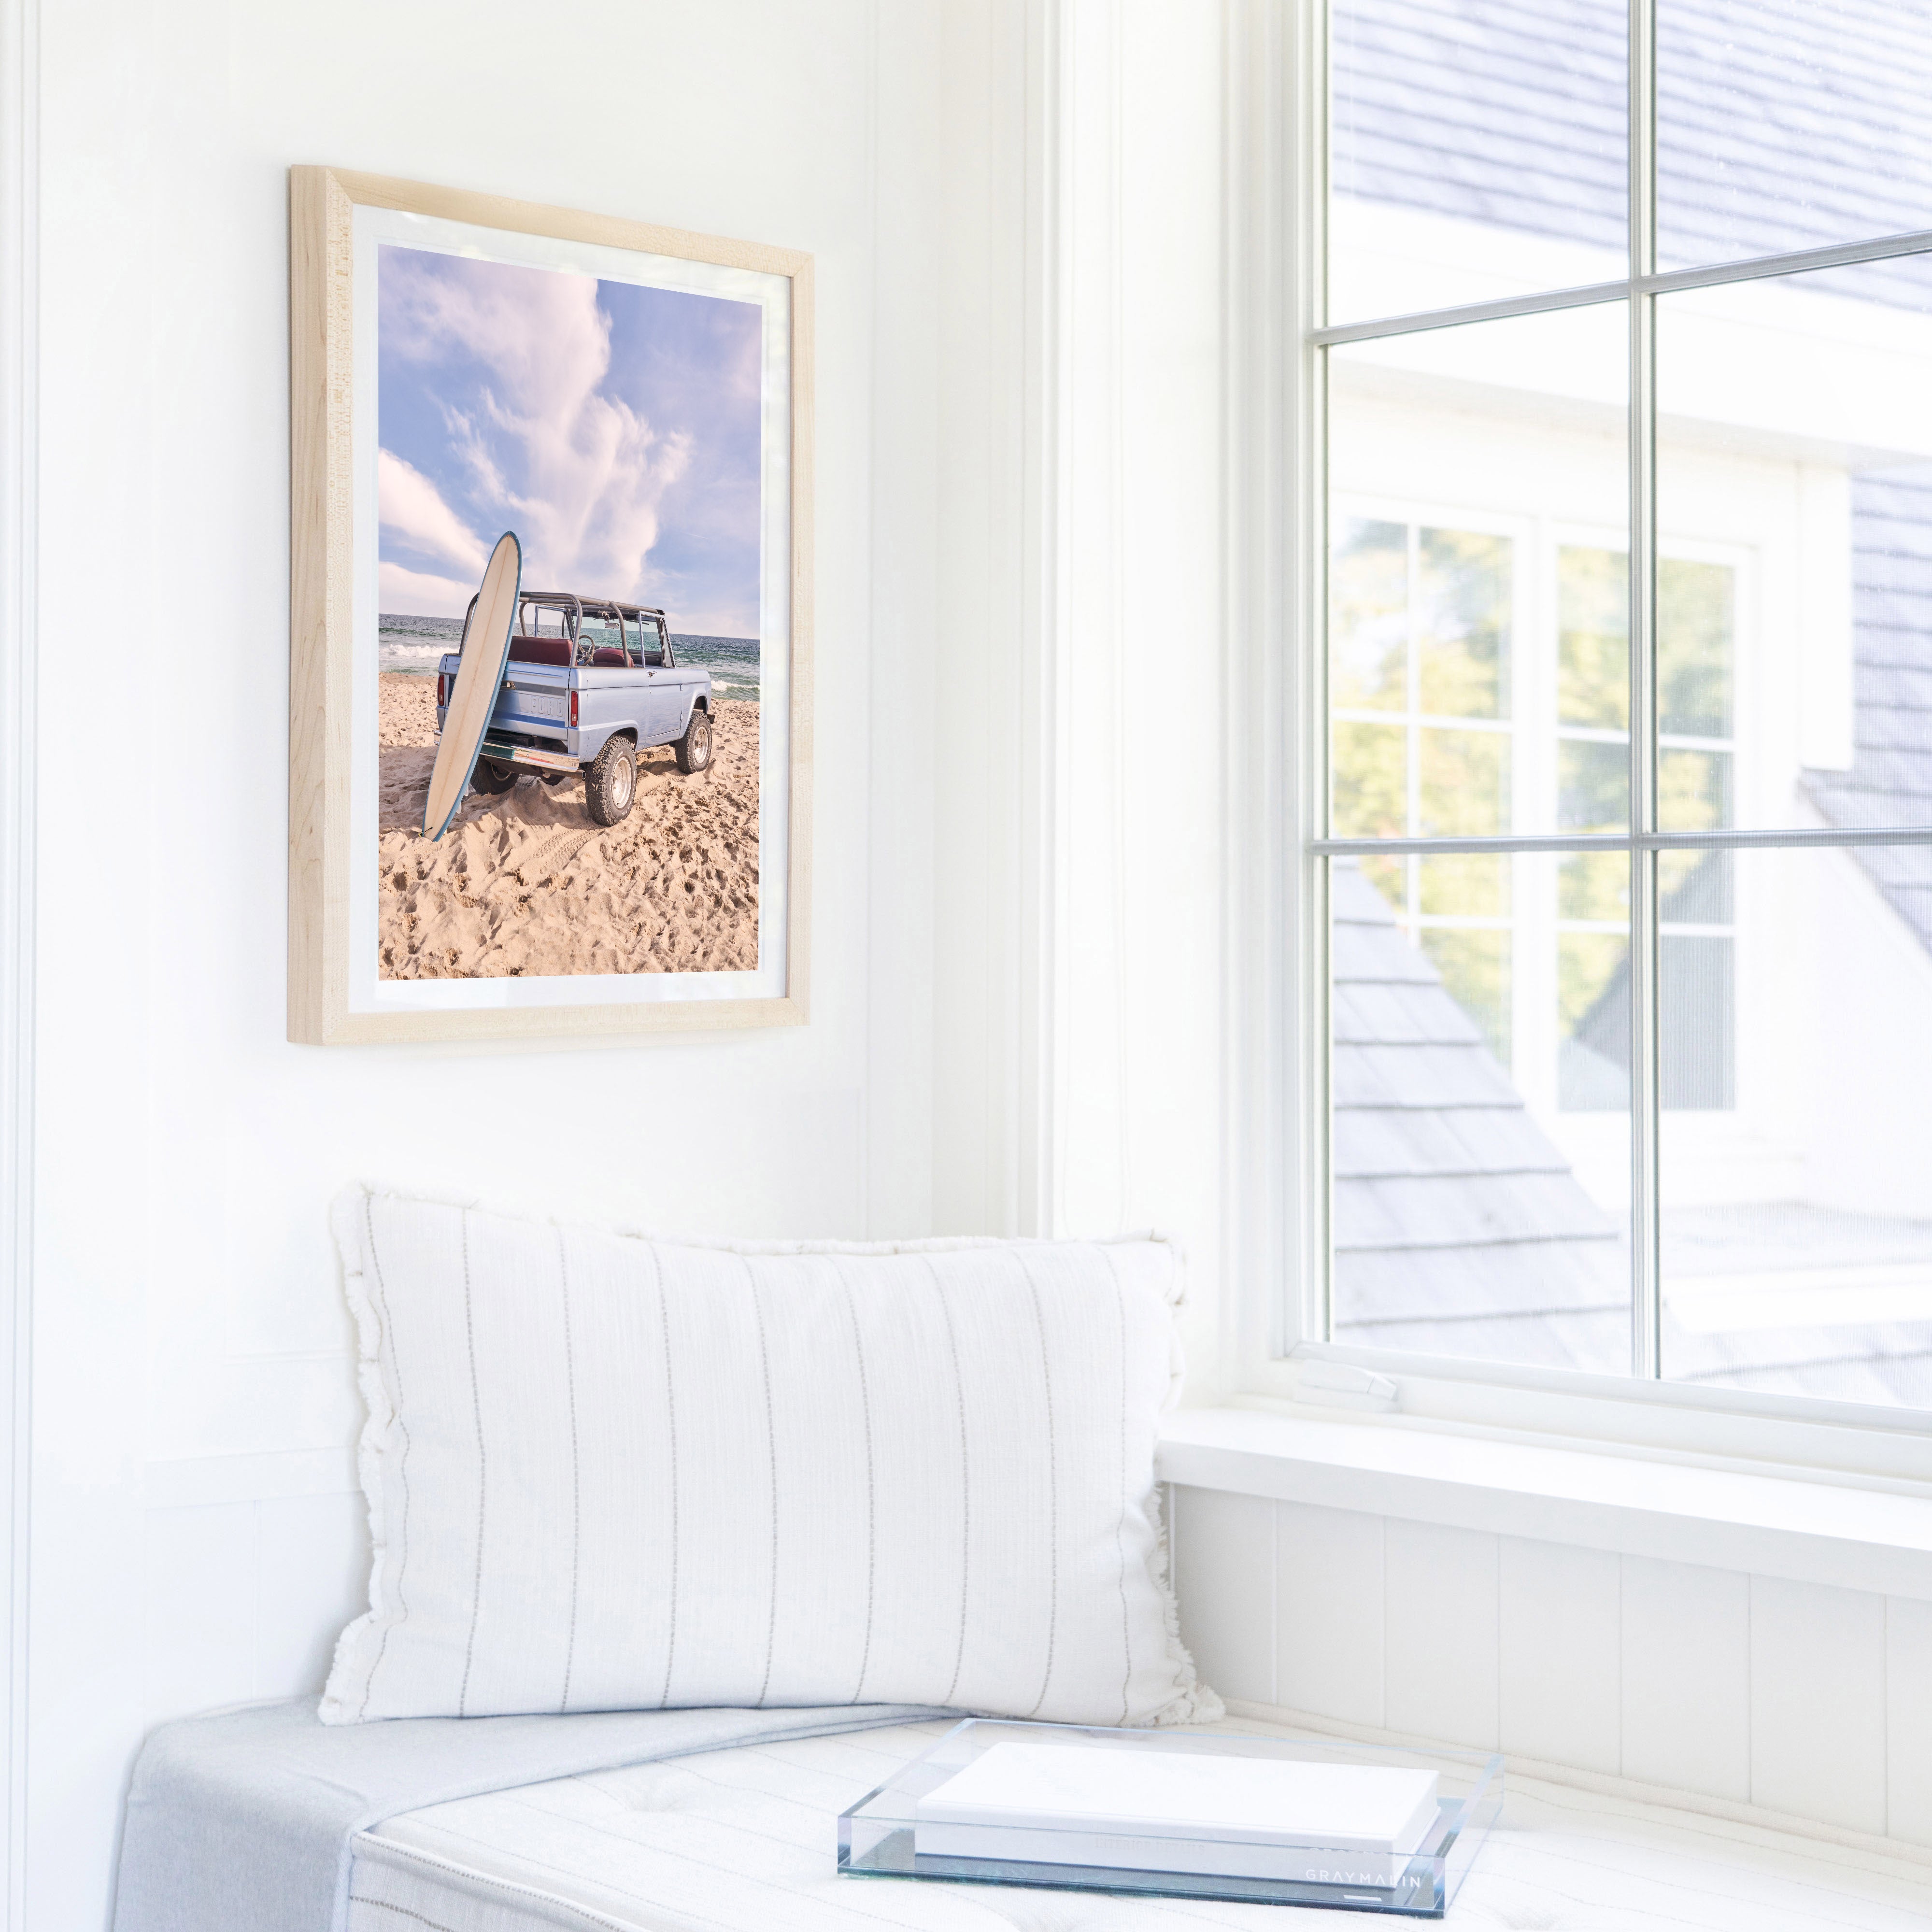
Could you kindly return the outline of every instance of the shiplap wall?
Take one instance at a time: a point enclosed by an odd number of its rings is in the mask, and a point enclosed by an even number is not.
[[[1932,1603],[1297,1503],[1180,1486],[1171,1490],[1175,1580],[1185,1636],[1205,1678],[1225,1696],[1363,1727],[1504,1752],[1932,1846]]]

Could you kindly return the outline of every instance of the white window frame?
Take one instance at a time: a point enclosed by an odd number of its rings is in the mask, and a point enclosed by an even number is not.
[[[1932,833],[1860,838],[1829,830],[1667,838],[1654,832],[1652,698],[1635,668],[1648,659],[1655,613],[1644,591],[1655,545],[1654,356],[1656,298],[1677,290],[1876,260],[1932,248],[1932,231],[1677,274],[1654,273],[1653,0],[1630,2],[1631,274],[1626,281],[1404,319],[1406,328],[1495,319],[1594,301],[1630,301],[1633,794],[1645,803],[1633,859],[1634,971],[1645,1038],[1634,1071],[1633,1168],[1637,1184],[1635,1375],[1610,1376],[1415,1355],[1330,1342],[1328,976],[1325,857],[1339,849],[1327,831],[1326,466],[1323,350],[1385,331],[1384,324],[1324,327],[1328,165],[1327,0],[1286,0],[1280,11],[1262,8],[1230,47],[1230,294],[1238,322],[1230,345],[1231,690],[1230,927],[1244,955],[1230,990],[1252,1046],[1230,1074],[1244,1156],[1231,1179],[1230,1250],[1240,1282],[1232,1382],[1243,1399],[1334,1412],[1302,1378],[1311,1360],[1356,1366],[1398,1383],[1394,1404],[1358,1404],[1362,1420],[1397,1429],[1442,1430],[1714,1466],[1762,1468],[1877,1488],[1916,1489],[1932,1476],[1932,1412],[1667,1382],[1658,1373],[1658,1283],[1654,853],[1670,843],[1787,848],[1932,841]],[[1258,913],[1235,902],[1257,879],[1274,884]],[[1524,849],[1576,848],[1562,836],[1510,842]],[[1737,758],[1747,755],[1741,689]]]

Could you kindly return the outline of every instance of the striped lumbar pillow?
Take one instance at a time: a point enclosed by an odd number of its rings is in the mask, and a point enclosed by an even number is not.
[[[323,1720],[682,1706],[904,1702],[1090,1724],[1192,1721],[1220,1713],[1178,1641],[1153,1490],[1155,1424],[1178,1385],[1174,1251],[1156,1239],[1083,1244],[944,1241],[874,1247],[711,1248],[549,1226],[356,1190],[335,1214],[369,1412],[360,1454],[375,1549],[368,1610],[344,1632],[320,1708]]]

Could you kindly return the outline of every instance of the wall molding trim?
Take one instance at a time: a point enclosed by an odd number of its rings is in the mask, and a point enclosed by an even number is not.
[[[1226,752],[1222,794],[1224,969],[1222,1224],[1229,1304],[1223,1382],[1238,1387],[1245,1364],[1279,1353],[1284,1340],[1282,1286],[1306,1277],[1301,1250],[1312,1220],[1297,1182],[1306,1171],[1298,1095],[1311,1040],[1297,1022],[1301,1004],[1282,995],[1297,980],[1300,894],[1284,889],[1300,862],[1294,834],[1300,773],[1295,728],[1301,700],[1291,520],[1306,508],[1296,502],[1295,438],[1306,432],[1307,375],[1296,328],[1297,262],[1310,244],[1293,195],[1295,141],[1310,138],[1293,109],[1306,54],[1297,34],[1303,14],[1286,0],[1225,0],[1223,17],[1224,608],[1226,614],[1222,700]]]
[[[38,248],[38,0],[0,0],[0,1497],[4,1497],[4,1650],[0,1686],[0,1893],[7,1926],[25,1922],[28,1607],[34,1180],[35,868],[37,740],[36,609]]]
[[[1066,90],[1072,0],[1024,0],[1025,35],[1023,321],[1022,484],[1020,498],[1023,722],[1019,741],[1015,1008],[1012,1232],[1047,1236],[1057,1232],[1060,1004],[1060,665],[1066,592],[1065,408]]]

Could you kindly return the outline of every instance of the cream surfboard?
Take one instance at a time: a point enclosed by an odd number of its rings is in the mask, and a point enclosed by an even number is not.
[[[464,796],[503,680],[520,580],[520,545],[514,532],[506,532],[499,538],[468,614],[460,646],[460,663],[449,698],[426,802],[422,830],[432,841],[440,839]]]

